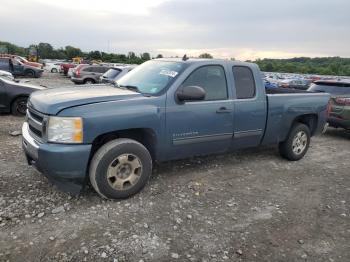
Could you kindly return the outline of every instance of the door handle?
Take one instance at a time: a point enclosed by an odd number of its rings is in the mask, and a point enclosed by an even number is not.
[[[216,109],[216,113],[229,113],[233,110],[229,109],[225,108],[227,107],[220,107],[217,111]]]

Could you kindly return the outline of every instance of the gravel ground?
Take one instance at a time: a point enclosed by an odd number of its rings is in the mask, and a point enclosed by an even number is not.
[[[58,191],[39,173],[27,165],[21,150],[21,136],[10,136],[9,132],[20,129],[23,118],[1,115],[0,127],[0,261],[209,261],[350,261],[350,161],[350,132],[339,129],[329,129],[325,135],[313,138],[308,154],[300,162],[289,162],[280,158],[274,148],[264,148],[242,151],[238,153],[196,158],[166,163],[157,166],[150,181],[144,190],[132,198],[121,201],[109,201],[101,199],[91,188],[87,188],[79,197],[74,197]],[[36,79],[32,82],[44,84],[50,83],[56,87],[69,83],[68,79],[46,74],[42,79]]]

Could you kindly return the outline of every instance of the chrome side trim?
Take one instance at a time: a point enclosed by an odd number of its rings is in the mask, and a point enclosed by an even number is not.
[[[183,145],[197,143],[210,142],[223,140],[227,139],[232,139],[233,134],[231,133],[226,133],[222,134],[206,135],[201,136],[189,137],[183,138],[173,139],[173,144],[176,145]]]
[[[262,129],[258,129],[256,130],[251,130],[235,132],[234,134],[234,138],[243,138],[253,136],[258,136],[262,135],[263,130]]]

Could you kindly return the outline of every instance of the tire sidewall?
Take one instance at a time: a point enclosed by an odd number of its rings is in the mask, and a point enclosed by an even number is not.
[[[22,112],[24,113],[18,111],[18,106],[19,102],[23,101],[27,101],[28,99],[29,98],[21,97],[19,98],[17,98],[12,104],[11,113],[16,116],[24,116],[25,114],[25,112]]]
[[[287,146],[288,154],[290,159],[295,161],[298,160],[299,160],[304,157],[308,150],[310,143],[311,138],[310,135],[310,131],[308,127],[306,125],[302,124],[298,124],[292,129],[289,135],[286,146]],[[306,146],[304,150],[301,154],[295,154],[293,150],[293,141],[297,133],[299,132],[302,131],[306,133],[307,137],[307,142]]]
[[[95,81],[91,79],[86,79],[84,82],[84,84],[95,84]]]
[[[106,198],[113,199],[120,199],[127,198],[137,193],[144,187],[148,180],[152,172],[152,161],[149,152],[139,143],[126,142],[118,145],[106,151],[103,155],[99,160],[96,166],[96,169],[89,172],[94,172],[95,178],[94,184],[92,180],[91,182],[97,187],[98,194],[99,193]],[[132,154],[138,157],[142,164],[142,173],[139,179],[135,185],[129,189],[123,190],[118,191],[111,187],[107,179],[107,172],[108,168],[112,161],[119,156],[126,153]],[[100,149],[104,150],[103,148]]]
[[[35,72],[32,70],[27,70],[25,75],[28,77],[35,77]]]

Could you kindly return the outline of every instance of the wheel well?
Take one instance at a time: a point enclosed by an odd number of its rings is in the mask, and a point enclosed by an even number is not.
[[[147,128],[137,128],[135,129],[129,129],[116,131],[103,134],[95,138],[92,144],[91,154],[90,157],[92,157],[99,148],[106,143],[112,140],[119,138],[127,138],[135,140],[145,146],[150,153],[154,162],[156,159],[156,152],[157,140],[155,132],[151,129]]]
[[[84,83],[85,83],[90,80],[91,81],[94,83],[96,83],[96,81],[92,78],[88,77],[90,78],[86,78],[84,79]]]
[[[316,114],[305,114],[307,115],[302,115],[297,117],[293,122],[293,126],[296,123],[301,123],[307,125],[309,128],[312,136],[315,132],[317,127],[318,117]]]
[[[20,98],[24,98],[28,99],[30,97],[26,95],[19,95],[15,97],[14,97],[11,102],[10,105],[10,110],[12,113],[12,108],[15,101]]]
[[[24,73],[25,71],[25,75],[26,74],[30,72],[31,73],[35,74],[35,71],[32,69],[25,69]]]

